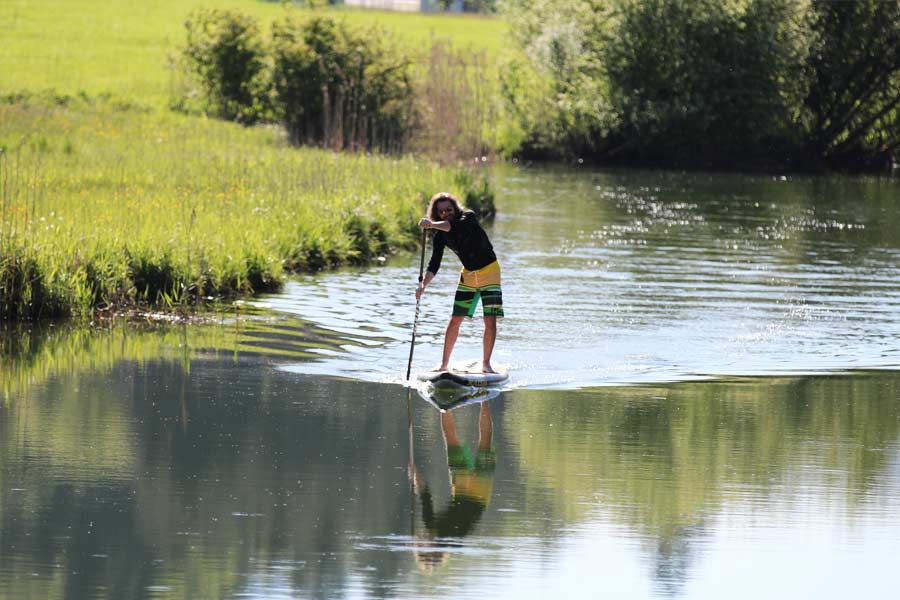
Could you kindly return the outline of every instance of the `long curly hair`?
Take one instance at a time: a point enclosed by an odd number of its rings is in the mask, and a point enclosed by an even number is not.
[[[430,200],[427,211],[428,217],[433,221],[437,221],[441,220],[437,212],[437,203],[446,200],[452,202],[455,213],[454,218],[457,219],[463,214],[464,208],[455,196],[447,192],[438,192]]]

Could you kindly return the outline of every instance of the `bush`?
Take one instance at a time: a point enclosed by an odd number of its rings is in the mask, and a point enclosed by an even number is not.
[[[752,0],[744,10],[735,10],[713,0],[651,0],[625,3],[619,25],[603,51],[609,74],[611,99],[616,112],[622,116],[621,134],[627,142],[629,153],[650,160],[677,156],[690,162],[710,162],[722,157],[732,158],[759,154],[787,128],[790,100],[797,100],[790,87],[798,80],[796,56],[786,23],[792,23],[792,0]]]
[[[808,24],[811,40],[809,59],[810,83],[803,105],[801,125],[806,137],[805,152],[811,161],[823,161],[832,165],[865,168],[889,168],[900,145],[900,25],[900,2],[886,2],[878,0],[860,0],[855,2],[813,2],[810,11]]]
[[[520,129],[514,132],[530,153],[563,155],[586,152],[602,159],[624,159],[629,162],[725,166],[752,164],[871,169],[889,168],[900,149],[900,2],[875,0],[847,2],[796,2],[792,0],[745,0],[725,3],[707,0],[508,0],[504,2],[513,33],[534,72],[546,82],[546,101],[525,101],[522,92],[533,90],[527,69],[512,69],[503,74],[504,100]]]
[[[265,48],[255,19],[238,12],[219,9],[194,11],[185,23],[187,31],[187,42],[182,54],[186,70],[199,83],[207,112],[219,118],[250,124],[257,122],[265,116],[269,107],[269,88]]]
[[[612,112],[601,48],[610,19],[609,3],[598,0],[507,0],[503,9],[511,23],[513,34],[529,64],[514,59],[501,73],[504,103],[508,112],[522,130],[523,150],[532,155],[548,154],[563,157],[602,152],[608,144],[609,133],[617,124],[617,115]]]
[[[405,148],[416,120],[409,62],[380,30],[354,31],[342,22],[321,16],[302,22],[288,18],[274,24],[272,38],[274,67],[273,78],[278,113],[294,143],[318,145],[333,149],[399,151]]]

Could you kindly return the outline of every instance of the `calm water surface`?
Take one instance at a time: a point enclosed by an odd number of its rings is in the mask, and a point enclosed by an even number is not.
[[[897,184],[886,180],[760,178],[643,173],[581,173],[520,170],[499,179],[499,218],[489,227],[504,268],[504,296],[508,317],[502,322],[496,361],[514,369],[510,385],[486,400],[441,413],[421,393],[398,385],[406,367],[418,256],[399,257],[375,268],[300,278],[282,293],[242,307],[217,326],[19,330],[0,336],[0,598],[803,598],[892,598],[900,583],[900,379]],[[425,299],[415,369],[436,363],[456,264],[450,256]],[[478,355],[478,320],[464,328],[458,358]]]
[[[504,271],[504,301],[507,317],[502,323],[496,360],[514,369],[512,387],[580,387],[641,382],[678,381],[727,375],[760,375],[830,372],[848,369],[900,369],[900,213],[897,209],[900,185],[890,180],[785,178],[634,173],[536,173],[526,170],[500,177],[499,214],[490,231]],[[380,268],[303,278],[266,304],[346,334],[349,343],[340,354],[326,351],[321,362],[296,366],[297,371],[394,382],[406,363],[418,256]],[[451,258],[423,298],[423,327],[417,364],[426,369],[440,362],[440,345],[459,266]],[[458,356],[480,356],[480,323],[464,328]]]

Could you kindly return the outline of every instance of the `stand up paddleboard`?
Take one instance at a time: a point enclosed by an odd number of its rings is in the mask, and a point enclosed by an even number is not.
[[[499,370],[495,373],[482,373],[481,368],[481,362],[476,360],[463,363],[454,363],[448,371],[428,371],[417,373],[417,380],[430,383],[436,387],[484,387],[497,386],[506,382],[509,378],[508,372],[504,370]]]

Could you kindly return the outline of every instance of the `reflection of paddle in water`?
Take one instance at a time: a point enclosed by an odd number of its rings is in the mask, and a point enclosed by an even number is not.
[[[461,539],[471,532],[483,513],[490,499],[496,460],[492,442],[492,420],[489,403],[485,402],[480,405],[479,416],[479,439],[475,455],[458,437],[454,412],[449,410],[440,412],[441,426],[444,439],[450,480],[451,497],[446,507],[436,512],[430,487],[411,459],[410,466],[414,494],[420,498],[424,529],[416,534],[414,515],[412,528],[418,567],[424,572],[431,572],[446,562],[449,556],[447,548],[461,546]]]

